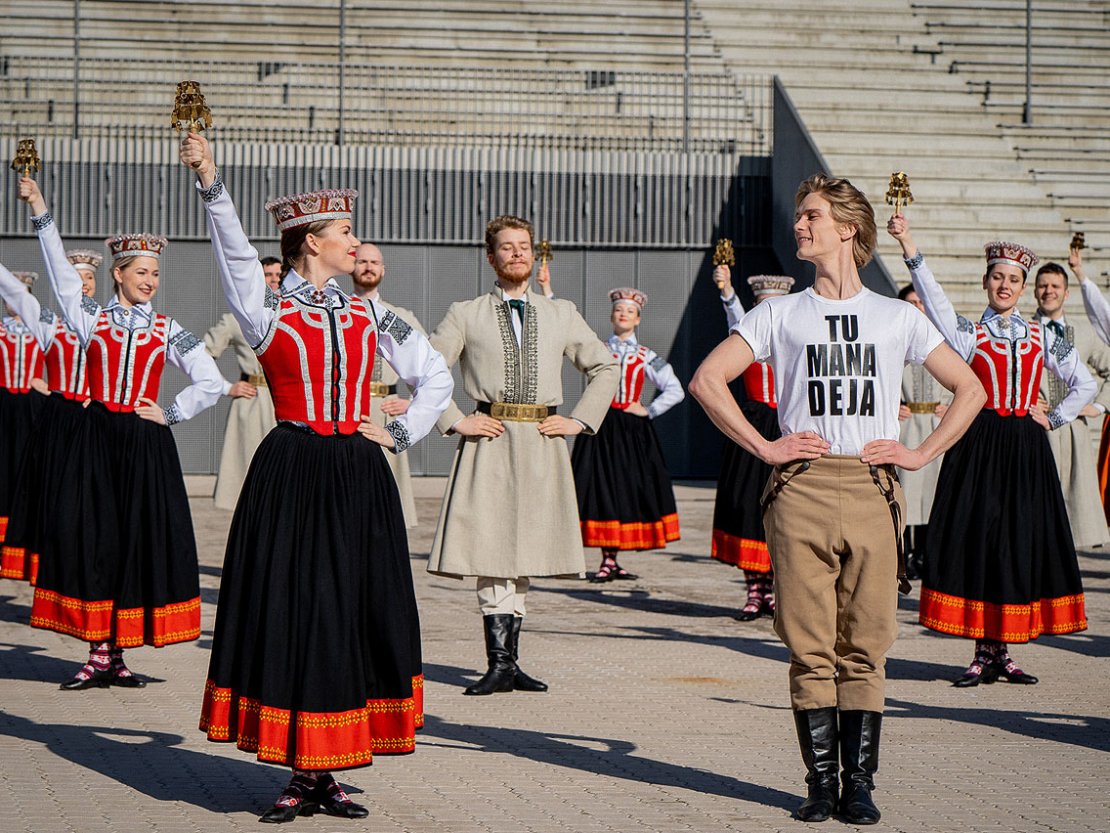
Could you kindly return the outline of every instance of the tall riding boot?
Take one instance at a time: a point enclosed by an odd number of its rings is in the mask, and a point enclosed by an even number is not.
[[[513,679],[513,686],[515,690],[533,692],[543,692],[548,690],[548,685],[534,678],[521,671],[518,664],[519,652],[519,643],[520,633],[524,617],[513,616],[511,636],[509,647],[511,658],[515,668],[515,673]]]
[[[840,803],[840,811],[849,823],[864,825],[877,823],[881,815],[871,796],[874,785],[873,776],[878,767],[878,762],[882,714],[877,711],[840,711],[840,745],[843,787]]]
[[[510,650],[514,616],[510,614],[496,614],[483,616],[483,622],[488,663],[488,670],[481,679],[464,690],[465,695],[487,695],[497,692],[508,692],[513,690],[513,682],[516,669]]]
[[[823,708],[795,711],[794,715],[799,743],[804,763],[807,769],[806,782],[808,786],[808,797],[797,810],[798,819],[809,822],[826,821],[836,809],[838,798],[838,727],[836,706]]]

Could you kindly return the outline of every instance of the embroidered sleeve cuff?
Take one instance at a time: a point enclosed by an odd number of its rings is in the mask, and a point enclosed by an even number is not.
[[[407,429],[401,422],[394,420],[384,426],[385,430],[389,432],[393,437],[395,442],[394,453],[398,454],[410,448],[411,442],[409,433]]]
[[[904,262],[911,271],[918,269],[922,264],[924,260],[923,255],[919,250],[914,257],[907,259],[904,258]]]
[[[41,215],[31,217],[32,224],[37,231],[42,231],[54,222],[50,212],[46,212]]]
[[[648,419],[654,420],[658,415],[657,411],[653,402],[647,409],[648,415]]]
[[[202,198],[205,203],[210,203],[215,201],[224,192],[224,186],[221,173],[217,170],[215,178],[212,184],[207,188],[199,188],[200,193]]]
[[[163,409],[164,417],[168,427],[183,421],[181,414],[175,403],[167,408]]]
[[[1058,410],[1053,410],[1046,415],[1051,425],[1053,430],[1058,428],[1065,424],[1066,420],[1059,414]]]

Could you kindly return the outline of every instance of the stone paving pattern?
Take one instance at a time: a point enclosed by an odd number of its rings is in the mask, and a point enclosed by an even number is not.
[[[432,831],[448,833],[592,833],[603,831],[802,831],[807,826],[791,817],[805,790],[787,694],[786,654],[767,619],[742,624],[730,618],[744,598],[740,572],[708,558],[713,491],[695,485],[678,487],[683,539],[665,550],[629,555],[622,562],[642,578],[603,585],[543,579],[535,582],[522,641],[522,667],[552,686],[548,694],[460,695],[486,661],[472,583],[432,577],[424,571],[444,481],[418,479],[420,526],[411,536],[412,564],[423,627],[427,718],[414,755],[377,758],[373,766],[339,775],[355,799],[370,806],[370,818],[356,822],[320,816],[295,820],[291,829],[306,831]],[[30,588],[6,579],[0,586],[0,833],[258,831],[257,816],[277,797],[289,774],[224,744],[210,743],[196,730],[229,517],[198,492],[192,502],[202,573],[203,637],[196,643],[127,652],[130,666],[152,681],[144,690],[60,691],[86,656],[83,642],[29,627]],[[900,602],[901,633],[888,662],[887,710],[876,798],[885,816],[876,829],[898,831],[1105,831],[1110,828],[1110,552],[1081,554],[1090,629],[1081,635],[1043,638],[1013,653],[1042,683],[1029,688],[1003,683],[960,691],[949,684],[970,658],[971,642],[929,633],[916,624],[917,592]],[[833,819],[823,829],[842,829]]]

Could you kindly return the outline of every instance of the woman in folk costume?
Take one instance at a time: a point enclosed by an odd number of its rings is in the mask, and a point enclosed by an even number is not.
[[[254,346],[272,391],[278,425],[260,444],[241,491],[228,539],[200,726],[212,741],[232,741],[261,760],[293,767],[292,780],[260,821],[282,823],[318,810],[349,818],[366,817],[367,809],[351,802],[329,771],[371,764],[373,754],[413,752],[415,731],[423,723],[420,636],[405,527],[396,485],[381,449],[399,453],[428,432],[450,400],[454,384],[442,358],[425,339],[387,310],[345,295],[331,276],[351,271],[358,242],[352,232],[353,191],[322,191],[267,202],[281,233],[283,277],[280,297],[266,286],[257,252],[247,240],[204,137],[189,133],[180,148],[183,162],[196,170],[225,295],[246,339]],[[369,420],[371,370],[379,352],[416,392],[406,412],[382,428]]]
[[[1031,641],[1044,632],[1059,634],[1084,630],[1087,626],[1082,585],[1065,504],[1046,432],[1073,420],[1094,397],[1097,387],[1070,342],[1036,322],[1026,322],[1015,309],[1038,256],[1023,246],[999,241],[986,244],[987,263],[983,283],[989,306],[977,323],[957,314],[913,242],[905,216],[893,216],[887,230],[899,241],[915,287],[929,316],[953,348],[967,360],[988,393],[986,405],[962,439],[946,453],[930,518],[919,620],[931,630],[976,639],[974,660],[954,684],[963,687],[993,682],[1001,676],[1011,683],[1034,684],[1038,678],[1024,672],[1008,653],[1007,643]],[[1047,415],[1036,407],[1041,374],[1045,368],[1067,382],[1068,395]]]
[[[155,312],[150,304],[160,284],[159,261],[166,239],[150,234],[121,234],[106,241],[113,258],[114,297],[104,308],[83,292],[83,280],[67,257],[58,230],[35,181],[24,176],[19,183],[20,198],[29,203],[53,289],[66,320],[85,348],[87,380],[92,403],[67,442],[64,463],[57,469],[57,486],[44,494],[49,522],[44,535],[30,624],[90,641],[89,662],[62,688],[74,690],[111,685],[140,688],[146,683],[132,674],[123,661],[123,648],[145,645],[159,646],[197,639],[200,633],[200,602],[197,556],[186,490],[174,440],[168,426],[194,416],[216,402],[224,385],[215,364],[200,347],[200,341],[170,317]],[[166,361],[186,373],[192,381],[164,411],[155,401]]]
[[[601,547],[602,563],[591,581],[598,582],[636,578],[616,562],[619,551],[661,548],[680,537],[678,516],[672,485],[652,421],[683,400],[685,393],[670,364],[636,339],[635,332],[648,297],[637,289],[625,287],[610,291],[614,332],[606,344],[620,364],[620,383],[608,415],[595,435],[581,434],[575,441],[572,462],[584,547]],[[639,402],[645,379],[657,387],[658,395],[647,408]]]
[[[911,448],[916,448],[936,429],[947,410],[952,395],[921,365],[908,364],[903,371],[901,398],[898,417],[900,424],[899,442]],[[907,555],[907,573],[909,578],[919,579],[922,567],[929,520],[942,461],[943,454],[916,472],[898,468],[898,474],[906,498],[905,533],[905,551]],[[903,287],[897,298],[911,304],[924,314],[925,308],[912,284]]]
[[[29,291],[38,274],[31,272],[10,272],[0,265],[1,284],[4,300],[4,314],[0,328],[0,369],[3,373],[0,386],[0,543],[5,541],[11,502],[14,495],[26,447],[44,402],[38,389],[43,386],[44,354],[33,327],[39,317],[24,319],[31,307],[23,299],[29,299],[37,305]]]
[[[262,367],[250,344],[246,341],[232,313],[226,313],[204,336],[205,350],[216,360],[230,347],[234,350],[240,372],[239,380],[229,385],[225,394],[233,399],[228,416],[214,496],[215,507],[229,511],[234,509],[254,453],[264,437],[276,426],[273,402]],[[271,256],[260,259],[267,286],[275,292],[280,292],[280,277],[281,261]]]
[[[712,557],[742,569],[747,583],[747,601],[735,617],[740,621],[751,621],[763,615],[773,615],[775,609],[773,574],[762,519],[761,496],[773,468],[726,437],[715,501],[712,536]],[[770,363],[753,362],[742,376],[746,397],[740,409],[764,438],[773,441],[781,436],[778,420],[774,376]],[[716,267],[713,277],[720,287],[730,330],[739,321],[745,312],[731,283],[731,270],[726,264]],[[790,277],[758,275],[748,278],[757,305],[768,298],[788,294],[794,282]]]
[[[43,353],[46,384],[49,392],[27,441],[23,461],[12,487],[10,520],[0,559],[0,577],[28,580],[35,585],[42,538],[52,519],[42,510],[53,489],[60,488],[56,473],[66,463],[68,442],[84,414],[84,404],[88,398],[85,354],[79,337],[62,319],[40,305],[36,299],[0,267],[0,290],[11,302],[34,335]],[[96,271],[103,259],[101,253],[83,249],[66,252],[66,257],[81,277],[83,295],[94,297],[96,285]]]

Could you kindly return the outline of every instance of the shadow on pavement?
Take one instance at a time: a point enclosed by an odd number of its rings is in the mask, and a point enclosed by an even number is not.
[[[730,776],[633,755],[637,748],[635,744],[624,740],[570,735],[550,734],[514,728],[503,728],[450,723],[432,715],[427,715],[422,735],[466,745],[459,748],[482,752],[504,753],[538,762],[596,774],[608,779],[633,781],[681,788],[711,795],[751,802],[792,812],[800,800],[798,795],[740,780]]]
[[[221,757],[181,748],[184,738],[173,733],[98,726],[37,723],[11,714],[0,714],[0,734],[42,745],[63,759],[104,776],[157,801],[191,804],[216,813],[262,812],[281,788],[283,774],[248,760]],[[263,792],[259,782],[272,780],[273,784],[265,789],[273,793]]]
[[[969,708],[963,704],[945,707],[918,704],[888,697],[886,701],[887,714],[900,719],[926,719],[959,722],[981,726],[987,726],[1038,740],[1050,741],[1083,747],[1098,751],[1110,752],[1110,718],[1099,716],[1087,716],[1036,711],[1016,711],[988,708]],[[993,685],[1001,686],[1008,684],[1000,682]]]
[[[641,589],[624,589],[619,582],[605,584],[606,590],[581,588],[565,588],[545,586],[533,586],[530,592],[538,592],[562,595],[582,601],[592,602],[651,613],[702,618],[732,616],[736,611],[736,607],[726,607],[676,599],[664,599]]]

